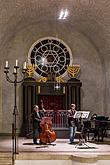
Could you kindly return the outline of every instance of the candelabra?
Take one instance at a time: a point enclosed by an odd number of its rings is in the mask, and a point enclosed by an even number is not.
[[[12,146],[13,150],[13,154],[17,154],[18,153],[17,142],[17,125],[16,127],[17,123],[17,117],[18,113],[17,104],[17,84],[22,82],[24,80],[26,71],[27,69],[26,64],[27,66],[26,62],[24,62],[22,71],[23,75],[23,78],[20,80],[18,80],[18,72],[19,68],[18,64],[18,60],[16,60],[16,63],[14,67],[13,73],[11,73],[15,76],[14,77],[12,81],[9,77],[9,64],[7,60],[6,63],[6,64],[4,68],[4,72],[6,75],[6,79],[8,82],[13,84],[14,86],[14,104],[13,115],[12,130],[13,148]]]
[[[79,73],[80,69],[80,65],[71,65],[67,66],[67,72],[70,78],[75,78]]]

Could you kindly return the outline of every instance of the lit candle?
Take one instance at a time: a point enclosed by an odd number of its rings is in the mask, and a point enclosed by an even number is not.
[[[18,60],[16,60],[16,66],[18,66]]]
[[[9,66],[8,65],[8,61],[6,61],[6,63],[5,67],[8,68]]]
[[[17,69],[15,67],[14,69],[14,73],[17,73]]]
[[[24,62],[23,67],[23,69],[27,69],[27,65],[26,62]]]

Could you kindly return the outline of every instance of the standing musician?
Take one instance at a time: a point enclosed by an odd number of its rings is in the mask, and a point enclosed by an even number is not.
[[[75,107],[76,109],[76,105],[75,104],[71,104],[70,109],[69,111],[68,109],[68,118],[69,132],[69,139],[71,145],[72,143],[73,145],[75,136],[76,128],[76,118],[75,120],[74,115],[76,111]]]
[[[40,110],[38,105],[34,105],[34,109],[32,110],[34,110],[33,115],[33,140],[34,144],[40,144],[38,142],[38,138],[41,131],[40,124],[40,123],[42,119],[43,116],[44,118],[44,114],[43,111]]]

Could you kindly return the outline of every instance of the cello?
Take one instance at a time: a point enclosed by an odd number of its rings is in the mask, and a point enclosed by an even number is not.
[[[56,140],[56,135],[55,131],[52,130],[52,120],[51,122],[52,118],[50,117],[43,117],[41,123],[40,124],[40,128],[41,126],[42,130],[39,136],[41,142],[45,144],[49,144],[48,143],[50,144]]]

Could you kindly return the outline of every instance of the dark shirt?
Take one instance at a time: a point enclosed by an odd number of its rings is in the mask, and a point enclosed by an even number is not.
[[[76,111],[77,110],[73,111],[71,109],[69,110],[68,111],[68,124],[71,128],[72,125],[73,127],[76,126],[76,118],[75,120],[74,115]]]
[[[35,129],[40,128],[40,123],[43,116],[44,118],[44,113],[41,111],[37,111],[39,112],[34,111],[33,116],[33,128]]]

